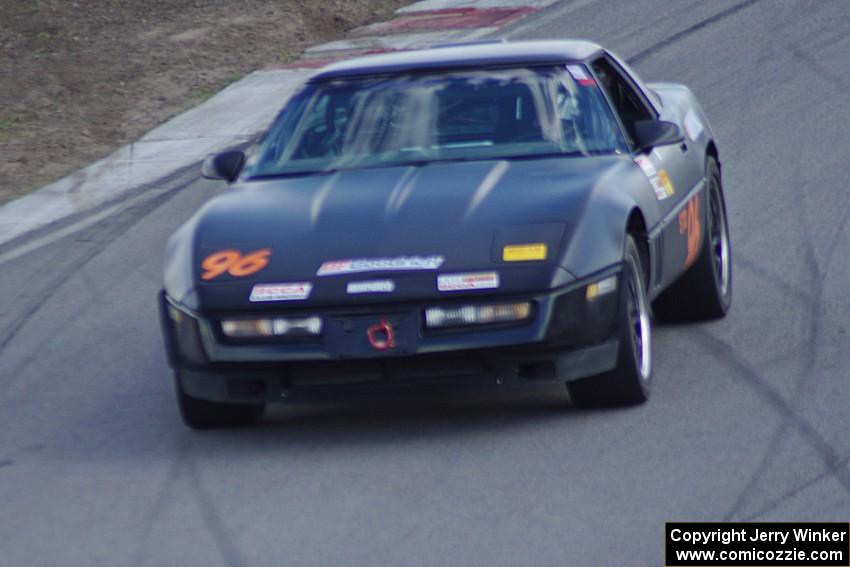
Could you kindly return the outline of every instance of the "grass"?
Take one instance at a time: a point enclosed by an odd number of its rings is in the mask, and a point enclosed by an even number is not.
[[[218,91],[217,89],[210,87],[204,87],[195,89],[191,93],[191,97],[196,101],[200,102],[204,102],[213,97]]]
[[[281,64],[286,65],[295,62],[301,55],[301,51],[297,51],[289,49],[285,49],[287,50],[282,51],[280,55],[279,60]]]
[[[0,116],[0,141],[10,138],[22,132],[23,117],[16,115],[10,116]]]

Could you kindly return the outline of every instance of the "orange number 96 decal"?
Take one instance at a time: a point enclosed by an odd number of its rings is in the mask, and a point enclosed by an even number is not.
[[[258,272],[268,265],[271,249],[263,248],[243,255],[239,250],[229,249],[216,252],[206,257],[202,263],[203,273],[201,278],[206,281],[214,279],[225,273],[235,277],[244,277]]]

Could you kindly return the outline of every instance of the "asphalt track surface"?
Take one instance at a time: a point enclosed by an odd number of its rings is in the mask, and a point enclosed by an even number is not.
[[[202,203],[224,187],[185,174],[160,184],[153,199],[0,266],[0,560],[3,566],[78,565],[318,565],[662,565],[665,520],[848,520],[850,485],[848,284],[850,144],[850,8],[844,0],[685,1],[579,0],[558,3],[506,32],[510,37],[586,37],[602,42],[630,60],[645,79],[685,82],[697,93],[718,135],[734,248],[735,300],[729,317],[716,323],[656,327],[654,394],[648,405],[624,410],[582,411],[571,409],[562,387],[515,392],[445,393],[432,396],[308,404],[278,408],[255,430],[196,433],[179,423],[159,334],[155,305],[165,238]]]

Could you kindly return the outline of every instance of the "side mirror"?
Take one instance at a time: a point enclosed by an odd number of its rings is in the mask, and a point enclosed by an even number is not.
[[[224,180],[229,183],[234,181],[240,173],[245,162],[245,154],[241,151],[229,151],[218,154],[208,156],[204,161],[202,165],[201,172],[202,177],[209,179],[220,180]]]
[[[684,136],[677,125],[670,122],[654,120],[643,120],[634,122],[634,131],[636,138],[636,142],[641,150],[649,150],[656,146],[670,145],[680,143],[684,141]]]

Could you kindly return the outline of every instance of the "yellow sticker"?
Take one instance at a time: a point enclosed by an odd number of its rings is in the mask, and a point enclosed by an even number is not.
[[[675,191],[674,187],[670,178],[666,170],[662,169],[658,173],[659,178],[664,187],[667,196],[671,196],[674,195]]]
[[[545,260],[547,256],[547,245],[544,243],[530,243],[532,244],[508,245],[503,248],[503,261],[508,262],[522,261]]]

